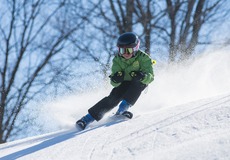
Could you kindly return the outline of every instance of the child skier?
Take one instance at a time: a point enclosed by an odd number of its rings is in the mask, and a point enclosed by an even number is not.
[[[152,61],[148,54],[144,53],[143,51],[139,50],[140,41],[138,37],[135,33],[131,32],[127,32],[119,36],[117,41],[117,45],[119,53],[114,57],[112,67],[112,72],[110,76],[111,84],[114,87],[109,95],[101,100],[93,106],[88,110],[88,114],[86,115],[76,122],[76,125],[83,129],[90,123],[94,121],[94,120],[98,121],[102,119],[105,113],[112,109],[120,103],[119,107],[115,115],[123,115],[129,118],[133,118],[131,112],[128,112],[128,109],[135,104],[141,93],[146,87],[150,83],[154,80],[154,76],[153,72]]]

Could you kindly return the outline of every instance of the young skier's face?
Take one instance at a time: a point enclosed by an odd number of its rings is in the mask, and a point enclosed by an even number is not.
[[[119,48],[119,52],[125,59],[129,59],[133,56],[134,50],[134,48]]]
[[[126,59],[129,59],[134,55],[129,53],[125,53],[121,55]]]

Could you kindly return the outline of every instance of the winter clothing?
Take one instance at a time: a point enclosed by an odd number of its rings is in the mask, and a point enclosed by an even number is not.
[[[130,106],[131,108],[131,104],[130,104],[125,100],[123,100],[120,104],[118,109],[116,113],[116,115],[120,115],[129,109]]]
[[[124,72],[120,71],[118,72],[116,72],[113,76],[109,76],[112,82],[113,81],[115,83],[120,83],[124,81]]]
[[[133,32],[125,32],[127,33],[123,33],[122,36],[121,34],[117,41],[117,47],[122,48],[135,48],[139,49],[140,40],[137,35]]]
[[[141,51],[137,51],[136,56],[129,59],[125,59],[118,55],[114,57],[112,68],[112,73],[110,77],[111,79],[111,83],[114,87],[109,95],[101,100],[96,104],[88,110],[88,112],[95,120],[99,121],[104,115],[106,113],[111,110],[115,107],[123,100],[125,100],[130,106],[134,105],[137,100],[141,94],[141,92],[145,89],[148,84],[152,82],[154,78],[151,58],[145,53]],[[116,77],[123,77],[123,80],[119,79],[113,78]],[[119,75],[118,72],[122,72]],[[132,72],[134,72],[133,74],[132,76]]]
[[[79,120],[76,122],[82,129],[85,129],[86,126],[94,121],[95,119],[88,113],[87,115],[83,117]]]
[[[124,81],[130,81],[135,77],[131,77],[130,74],[131,72],[136,71],[141,71],[141,72],[146,74],[142,81],[140,82],[147,85],[153,81],[154,79],[154,77],[152,65],[152,61],[148,54],[147,54],[140,50],[138,50],[135,56],[129,59],[128,60],[119,55],[116,55],[113,60],[112,71],[111,77],[112,76],[119,71],[123,71],[124,73]],[[111,80],[111,85],[113,85],[115,87],[119,86],[122,83],[117,83]]]
[[[146,74],[140,71],[132,71],[130,74],[131,78],[132,76],[133,81],[141,81],[145,78]]]
[[[126,100],[129,104],[134,105],[141,93],[146,87],[146,85],[140,82],[134,81],[124,81],[117,87],[113,88],[109,96],[104,98],[88,110],[88,111],[98,122],[104,115],[104,114],[111,110],[119,104],[121,100]]]
[[[93,106],[88,110],[88,114],[75,123],[83,129],[87,126],[86,125],[94,121],[94,120],[98,121],[103,118],[104,114],[111,110],[115,107],[120,103],[119,108],[116,114],[120,115],[121,114],[129,118],[133,116],[131,112],[127,111],[131,106],[133,106],[141,94],[141,92],[145,89],[147,85],[151,83],[154,79],[153,66],[152,68],[153,63],[149,55],[140,50],[139,49],[140,41],[138,37],[134,32],[128,32],[123,34],[118,38],[117,45],[119,49],[119,53],[114,57],[113,61],[112,68],[111,67],[112,72],[110,76],[111,84],[114,87],[110,93],[109,96],[105,97]]]

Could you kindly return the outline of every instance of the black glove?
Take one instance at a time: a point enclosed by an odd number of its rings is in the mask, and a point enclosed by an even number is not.
[[[111,75],[109,76],[112,81],[116,83],[120,83],[123,82],[124,78],[124,72],[122,71],[118,71],[120,72],[116,72],[112,77]]]
[[[131,74],[130,75],[134,81],[142,81],[146,75],[146,74],[140,71],[133,71],[129,73]]]

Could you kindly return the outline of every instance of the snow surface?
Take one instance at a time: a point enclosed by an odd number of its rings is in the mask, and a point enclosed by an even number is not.
[[[122,159],[129,160],[137,160],[141,159],[152,160],[230,160],[230,77],[230,53],[224,52],[201,57],[187,67],[166,68],[162,70],[156,70],[156,80],[150,85],[146,94],[144,93],[135,105],[131,110],[134,114],[134,118],[130,120],[112,120],[111,115],[113,111],[105,116],[103,120],[91,124],[86,130],[82,131],[77,130],[73,125],[75,121],[86,113],[88,108],[85,106],[90,106],[109,93],[110,89],[86,94],[87,95],[65,97],[53,103],[49,103],[43,106],[40,111],[42,116],[38,117],[47,130],[57,130],[54,132],[5,143],[0,145],[0,160],[13,160],[17,159],[24,160],[99,160],[103,159],[118,160]]]
[[[230,94],[201,100],[168,108],[163,108],[147,114],[143,114],[133,113],[136,115],[133,119],[125,121],[108,121],[112,118],[107,117],[104,121],[90,126],[85,131],[79,131],[73,128],[44,135],[15,141],[0,145],[0,160],[12,160],[17,159],[28,160],[49,160],[53,159],[58,160],[64,160],[107,159],[115,160],[122,159],[130,160],[137,159],[178,160],[226,160],[230,160]]]

